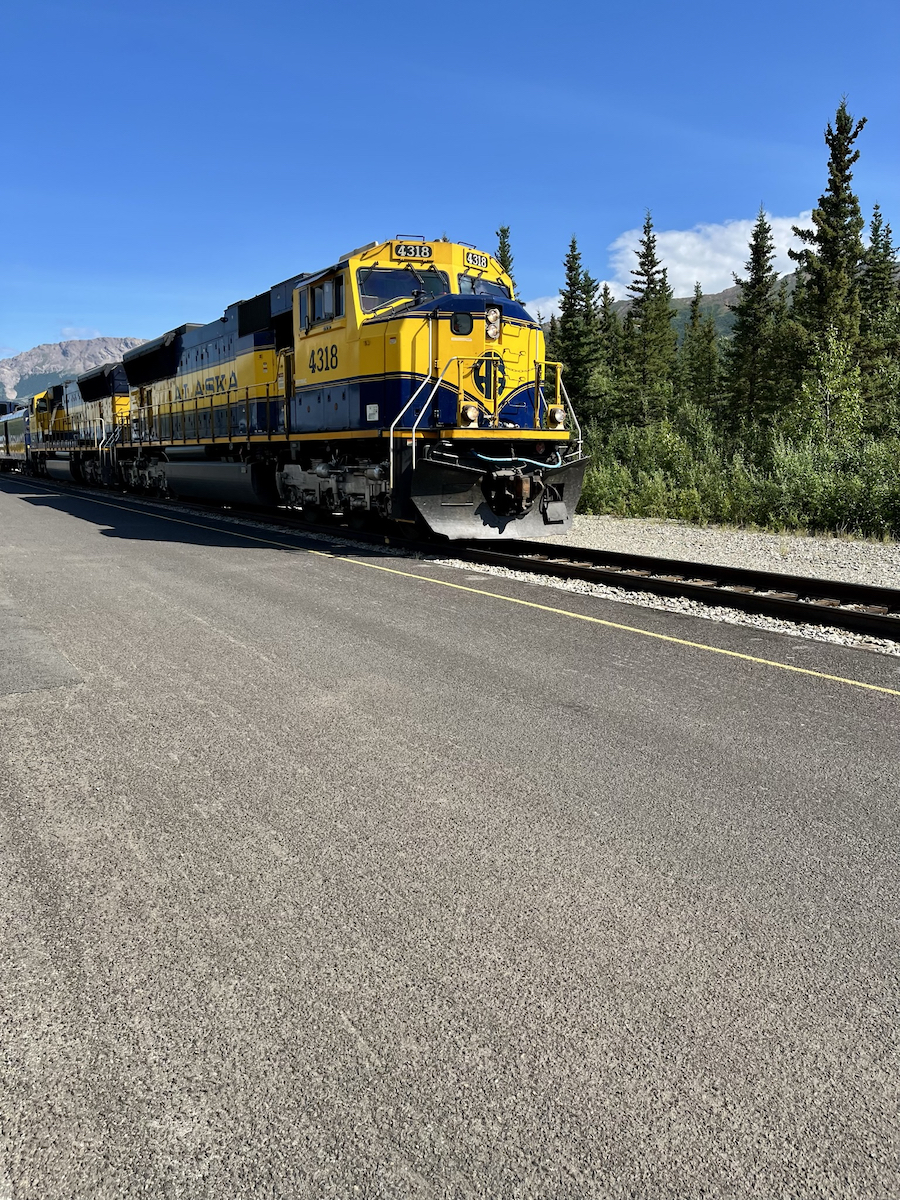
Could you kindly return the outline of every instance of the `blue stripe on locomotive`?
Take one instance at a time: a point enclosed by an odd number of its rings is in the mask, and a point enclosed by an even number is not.
[[[388,429],[422,382],[421,376],[404,376],[338,383],[319,389],[306,389],[295,394],[290,403],[290,432],[307,434]],[[261,399],[232,404],[230,414],[224,406],[157,416],[158,435],[163,439],[225,438],[252,435],[285,435],[284,408],[280,399]],[[533,428],[533,387],[522,387],[503,402],[500,415],[502,420],[518,428]],[[457,425],[457,389],[441,384],[431,406],[437,406],[437,421],[427,413],[419,425],[420,429]],[[431,384],[426,384],[397,427],[410,429],[431,394]],[[366,416],[370,405],[378,414],[371,419]]]
[[[365,379],[357,382],[337,383],[318,389],[305,389],[295,394],[290,405],[290,427],[292,432],[305,433],[388,428],[423,382],[422,376],[411,376]],[[533,387],[522,387],[502,402],[500,418],[520,428],[533,428]],[[418,428],[433,428],[437,425],[456,426],[458,394],[455,387],[442,384],[430,404],[437,409],[437,421],[427,413]],[[410,429],[431,395],[432,384],[426,383],[413,403],[403,416],[398,428]],[[261,411],[254,418],[260,427],[253,432],[266,432],[266,403],[251,405]],[[377,416],[367,419],[368,406],[377,406]]]

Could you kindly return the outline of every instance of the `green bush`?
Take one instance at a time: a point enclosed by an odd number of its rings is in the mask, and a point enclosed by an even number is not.
[[[668,418],[645,426],[591,427],[586,431],[586,446],[590,459],[579,512],[677,519],[700,524],[711,522],[758,526],[778,530],[832,531],[879,537],[900,537],[900,439],[860,435],[851,442],[844,436],[831,438],[824,430],[802,434],[758,426],[743,431],[737,440],[719,428],[713,413],[694,404],[684,404]]]

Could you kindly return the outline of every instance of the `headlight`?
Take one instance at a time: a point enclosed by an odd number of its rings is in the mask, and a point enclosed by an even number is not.
[[[565,423],[565,410],[561,407],[555,406],[548,409],[548,422],[551,427],[562,428]]]
[[[478,421],[479,413],[478,405],[473,404],[467,404],[462,407],[461,415],[462,423],[468,425],[476,425]]]
[[[499,338],[500,334],[500,330],[501,310],[495,306],[490,306],[485,309],[486,329],[486,335],[488,339],[495,340]]]

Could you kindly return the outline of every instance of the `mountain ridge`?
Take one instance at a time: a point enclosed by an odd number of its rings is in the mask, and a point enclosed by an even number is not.
[[[99,337],[91,339],[76,339],[52,343],[45,343],[11,357],[0,359],[0,385],[7,400],[23,399],[56,384],[75,377],[104,363],[120,361],[125,352],[142,344],[145,339],[129,337]]]

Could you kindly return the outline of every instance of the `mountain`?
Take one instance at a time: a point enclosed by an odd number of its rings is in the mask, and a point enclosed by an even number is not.
[[[0,388],[6,399],[26,398],[48,387],[72,378],[107,362],[120,361],[124,353],[142,344],[144,339],[130,338],[99,337],[87,340],[74,340],[41,345],[12,357],[0,359]]]
[[[701,312],[704,317],[709,314],[713,316],[719,337],[730,338],[734,322],[734,316],[729,306],[737,303],[741,290],[735,285],[715,294],[704,294],[701,300]],[[676,312],[672,327],[676,330],[680,339],[688,320],[691,297],[673,298],[672,305]],[[779,278],[778,285],[786,283],[789,296],[793,292],[796,282],[796,272]],[[623,317],[630,306],[630,300],[614,302],[613,308]]]

